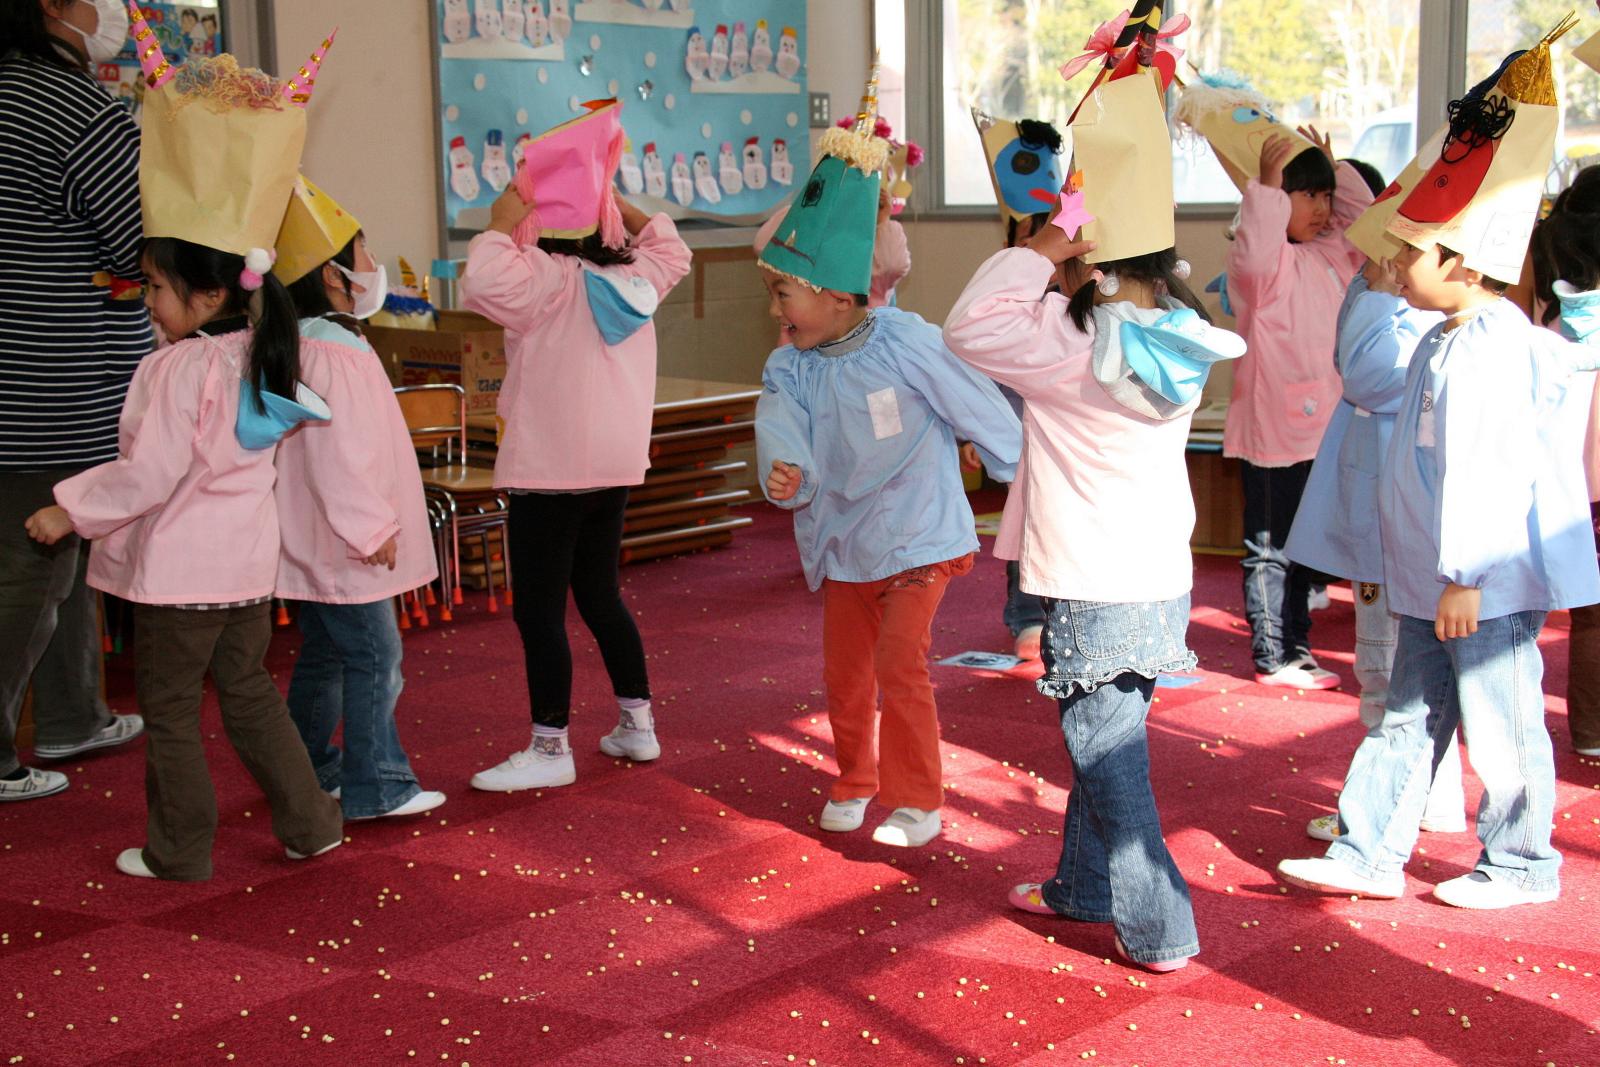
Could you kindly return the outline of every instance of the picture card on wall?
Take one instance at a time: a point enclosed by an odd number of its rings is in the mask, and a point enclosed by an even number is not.
[[[575,17],[582,22],[594,22],[685,29],[694,24],[694,12],[687,0],[580,0],[575,9]]]
[[[801,84],[795,79],[802,68],[799,52],[799,34],[793,26],[785,26],[780,32],[777,53],[772,50],[767,20],[756,21],[753,42],[746,37],[744,21],[734,23],[731,34],[726,24],[716,25],[708,42],[700,27],[691,27],[686,46],[685,66],[691,77],[691,92],[698,94],[799,94]]]

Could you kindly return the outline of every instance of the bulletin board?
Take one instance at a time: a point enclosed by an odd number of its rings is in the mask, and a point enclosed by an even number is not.
[[[182,65],[191,56],[214,56],[227,51],[223,34],[223,16],[217,0],[193,0],[181,3],[153,2],[149,0],[139,0],[138,5],[159,42],[168,61],[175,66]],[[109,93],[137,115],[146,85],[131,36],[112,60],[95,64],[96,76]]]
[[[805,39],[805,0],[436,0],[434,43],[445,227],[454,240],[484,228],[490,204],[510,180],[519,141],[579,115],[585,101],[616,97],[629,142],[617,183],[646,212],[747,224],[764,219],[809,172]]]

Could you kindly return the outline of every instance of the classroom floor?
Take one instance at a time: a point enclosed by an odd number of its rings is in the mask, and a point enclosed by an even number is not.
[[[1110,928],[1019,914],[1004,904],[1007,888],[1053,870],[1069,772],[1051,707],[1024,679],[936,665],[948,785],[945,837],[911,853],[814,828],[832,763],[820,689],[819,604],[802,586],[787,517],[765,507],[730,549],[626,569],[625,582],[651,654],[664,754],[655,764],[629,767],[594,750],[615,716],[591,640],[575,625],[578,785],[541,794],[488,795],[467,789],[467,777],[527,741],[518,638],[508,613],[472,596],[452,624],[409,630],[401,731],[425,786],[451,794],[444,808],[417,820],[351,824],[345,847],[308,864],[288,863],[270,835],[266,809],[207,712],[221,815],[213,882],[182,886],[127,879],[111,867],[118,850],[142,842],[142,761],[134,751],[68,762],[69,794],[0,809],[0,1055],[29,1067],[107,1064],[755,1065],[760,1064],[1356,1064],[1591,1065],[1600,1062],[1600,870],[1600,763],[1569,752],[1561,697],[1549,698],[1559,772],[1556,841],[1567,857],[1559,903],[1498,913],[1461,912],[1430,900],[1429,886],[1469,869],[1478,849],[1471,834],[1424,836],[1401,901],[1355,901],[1281,889],[1269,872],[1280,857],[1318,852],[1302,833],[1307,818],[1328,810],[1359,735],[1351,693],[1285,694],[1250,684],[1236,560],[1200,556],[1191,641],[1203,661],[1198,682],[1162,689],[1149,729],[1166,836],[1192,889],[1203,949],[1186,971],[1160,978],[1113,961]],[[934,656],[1003,647],[1001,567],[988,559],[953,587],[936,624]],[[1348,650],[1353,622],[1348,590],[1335,589],[1335,606],[1315,617],[1318,649]],[[1547,629],[1548,692],[1564,693],[1565,617]],[[283,632],[271,660],[285,684],[297,638]],[[118,710],[133,710],[123,669],[113,687]],[[1321,656],[1351,684],[1347,651]]]

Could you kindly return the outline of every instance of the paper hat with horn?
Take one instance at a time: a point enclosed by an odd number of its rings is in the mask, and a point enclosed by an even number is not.
[[[1569,15],[1532,48],[1509,54],[1494,73],[1450,105],[1448,125],[1431,137],[1404,171],[1347,230],[1347,237],[1373,259],[1392,258],[1404,243],[1424,250],[1440,244],[1461,255],[1466,267],[1510,284],[1520,278],[1527,247],[1541,208],[1542,194],[1557,136],[1559,103],[1552,74],[1550,46],[1577,23]]]
[[[854,124],[848,129],[834,126],[819,139],[820,159],[758,259],[762,268],[801,282],[816,291],[828,290],[865,295],[870,289],[881,177],[890,152],[890,144],[876,135],[878,66],[875,58]]]
[[[1073,185],[1081,190],[1083,210],[1090,216],[1082,227],[1082,239],[1097,241],[1097,248],[1083,257],[1090,263],[1110,262],[1173,248],[1175,240],[1172,152],[1163,96],[1175,68],[1177,49],[1161,43],[1186,29],[1189,21],[1181,16],[1163,25],[1159,0],[1139,0],[1132,11],[1101,27],[1090,39],[1091,52],[1097,39],[1108,42],[1103,65],[1072,118]],[[1083,68],[1074,61],[1061,68],[1067,78]]]
[[[275,243],[277,257],[271,271],[286,285],[291,284],[334,258],[362,230],[359,221],[302,174],[295,185]]]
[[[599,232],[603,243],[617,249],[626,244],[627,234],[612,190],[626,139],[620,120],[621,104],[615,99],[588,101],[585,113],[520,144],[520,163],[514,181],[524,200],[535,204],[534,211],[519,224],[512,237],[523,247],[536,243],[540,237],[578,239]]]
[[[333,34],[322,42],[296,76],[283,83],[258,70],[240,68],[233,56],[192,57],[181,67],[172,67],[135,1],[128,0],[131,35],[148,89],[144,96],[140,178],[144,230],[146,237],[171,237],[246,257],[245,287],[271,268],[273,247],[296,183],[306,131],[305,108]]]
[[[1316,148],[1310,141],[1277,118],[1265,98],[1240,77],[1227,72],[1201,76],[1199,80],[1184,86],[1173,114],[1174,121],[1205,138],[1224,165],[1229,176],[1241,190],[1249,180],[1259,177],[1261,151],[1270,138],[1279,135],[1289,137],[1297,145],[1293,156]]]

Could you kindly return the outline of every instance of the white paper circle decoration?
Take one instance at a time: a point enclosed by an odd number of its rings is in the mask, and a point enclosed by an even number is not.
[[[795,112],[790,112],[786,117],[787,125],[791,128],[797,127],[799,123],[799,117]]]
[[[647,69],[654,69],[657,62],[657,55],[653,52],[646,52],[643,58],[644,63]]]
[[[666,110],[671,110],[675,109],[676,99],[674,94],[669,93],[664,96],[663,105]]]
[[[486,86],[486,76],[482,73],[478,73],[473,80],[473,86],[475,90],[482,91]]]
[[[704,122],[701,127],[701,131],[702,137],[709,139],[712,135],[712,125],[708,122]]]
[[[459,119],[460,113],[458,106],[452,104],[447,107],[444,113],[447,121],[454,122]]]
[[[537,72],[537,79],[541,85],[548,83],[549,77],[549,69],[541,65]]]
[[[602,42],[601,38],[597,33],[589,38],[589,42],[591,49],[598,51],[601,48]]]
[[[519,126],[525,126],[528,122],[528,111],[524,108],[520,108],[516,113],[515,119]]]
[[[739,117],[742,124],[747,126],[751,124],[753,120],[752,112],[748,109],[744,109],[740,113]]]
[[[582,110],[582,105],[577,95],[573,95],[569,97],[568,105],[571,111],[578,112]]]
[[[618,95],[619,87],[619,82],[615,79],[611,79],[608,84],[608,93],[611,97],[615,97]]]

